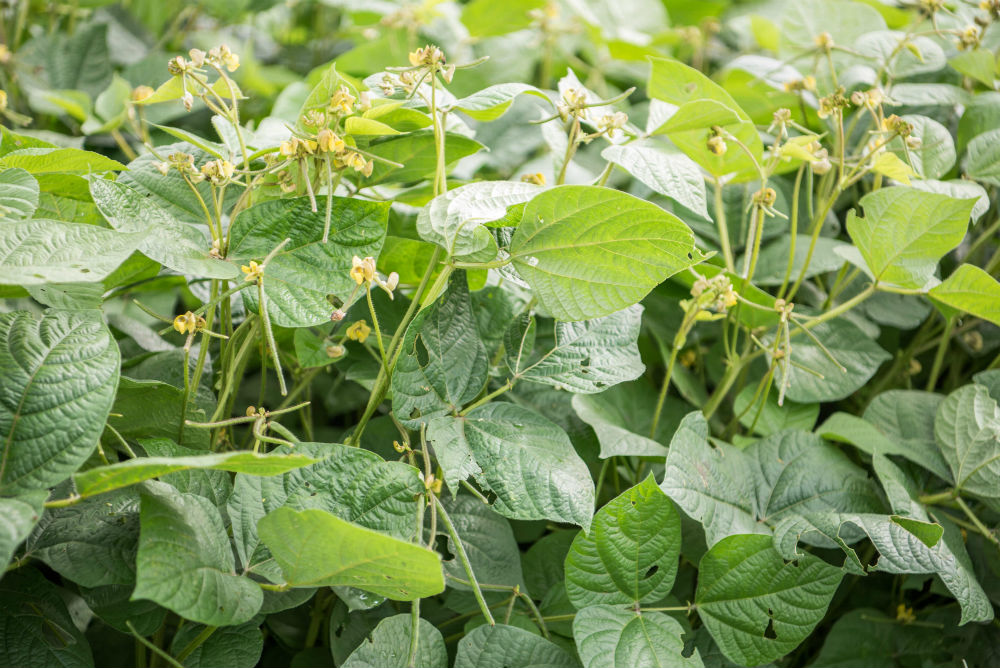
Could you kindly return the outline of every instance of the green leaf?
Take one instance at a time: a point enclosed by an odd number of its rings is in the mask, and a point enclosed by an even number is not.
[[[503,35],[529,27],[533,20],[530,12],[543,8],[544,0],[510,0],[499,5],[491,0],[473,0],[462,8],[461,21],[468,30],[471,37],[489,37]]]
[[[1000,283],[985,271],[974,265],[962,264],[946,280],[929,291],[928,295],[934,302],[972,315],[1000,326]]]
[[[321,460],[299,454],[276,454],[263,455],[252,452],[243,451],[196,456],[178,457],[142,457],[88,470],[73,476],[77,493],[83,497],[99,494],[174,472],[195,469],[208,469],[263,476],[279,475],[291,470],[311,464]]]
[[[792,340],[792,358],[798,366],[793,366],[790,371],[790,383],[785,396],[795,402],[806,403],[834,401],[846,398],[862,387],[891,356],[873,340],[853,323],[845,318],[837,318],[812,328],[811,332],[822,343],[822,347],[810,338],[803,335]],[[829,352],[843,368],[838,367],[828,356]]]
[[[132,585],[135,581],[136,557],[139,535],[139,495],[131,490],[111,494],[99,500],[88,500],[65,508],[49,509],[39,523],[28,542],[27,549],[30,556],[41,560],[62,576],[84,587],[95,587],[107,585]]]
[[[594,485],[588,469],[573,447],[567,435],[559,426],[535,412],[518,405],[506,403],[488,403],[470,412],[462,421],[466,440],[481,471],[476,478],[498,497],[493,507],[503,515],[516,519],[545,519],[576,524],[587,530],[590,526],[594,504]]]
[[[852,0],[804,0],[783,7],[778,17],[782,38],[780,56],[792,55],[799,56],[803,51],[816,49],[815,38],[824,32],[828,32],[836,44],[845,45],[853,44],[859,37],[869,32],[887,30],[886,22],[874,8]]]
[[[392,377],[393,411],[397,418],[412,428],[427,418],[454,412],[477,397],[488,379],[489,358],[478,332],[465,274],[459,270],[450,277],[447,289],[434,303],[420,312],[408,327],[400,348],[400,355]]]
[[[570,601],[580,610],[592,605],[652,603],[665,597],[672,589],[676,575],[681,544],[680,518],[670,499],[658,488],[651,474],[642,482],[613,499],[596,513],[591,529],[587,534],[580,533],[574,540],[566,560],[566,590]]]
[[[21,286],[51,283],[99,282],[111,273],[129,257],[141,241],[142,235],[138,233],[122,233],[91,225],[34,219],[14,221],[0,220],[0,283]]]
[[[959,53],[948,60],[948,64],[960,73],[984,84],[990,89],[994,89],[997,69],[997,61],[992,51],[988,49],[973,49]]]
[[[601,157],[619,165],[652,190],[671,199],[688,210],[706,219],[710,218],[707,208],[705,183],[698,165],[682,153],[674,149],[659,146],[635,144],[612,145],[603,150]]]
[[[740,665],[756,666],[779,659],[793,650],[810,634],[823,617],[842,579],[842,571],[811,555],[802,555],[794,562],[787,563],[773,546],[770,536],[736,535],[727,538],[712,547],[701,560],[695,600],[701,619],[726,656]]]
[[[511,257],[518,272],[529,284],[542,307],[557,319],[569,321],[592,319],[613,313],[639,301],[657,285],[674,274],[701,261],[704,257],[694,246],[693,233],[683,222],[655,205],[618,191],[591,186],[560,186],[543,192],[528,203],[510,246]]]
[[[420,131],[396,137],[389,138],[370,145],[367,151],[373,155],[405,166],[398,167],[376,160],[372,175],[361,182],[366,186],[371,186],[390,180],[397,183],[405,183],[422,180],[433,175],[436,168],[436,150],[433,131]],[[445,137],[445,162],[449,165],[482,149],[483,145],[462,135],[449,133]]]
[[[0,462],[0,495],[12,495],[56,485],[78,469],[94,450],[113,401],[119,377],[119,350],[99,311],[63,311],[49,310],[39,320],[26,311],[0,314],[0,375],[3,379],[3,399],[0,403],[0,431],[3,435],[2,458]]]
[[[346,87],[352,95],[356,96],[358,92],[353,84],[348,80],[340,76],[334,61],[323,72],[318,82],[310,91],[296,116],[296,121],[301,128],[301,120],[308,111],[328,108],[332,96],[342,87]]]
[[[857,608],[847,612],[834,622],[815,661],[815,665],[831,668],[850,668],[857,666],[887,667],[896,665],[897,645],[902,627],[898,626],[895,619],[874,608]],[[875,623],[881,632],[871,632]]]
[[[591,605],[579,611],[573,621],[573,636],[585,668],[604,668],[609,665],[639,668],[664,668],[668,667],[689,668],[702,668],[703,663],[697,649],[689,656],[685,655],[684,629],[678,621],[661,612],[637,612],[620,606],[606,605]]]
[[[975,200],[959,200],[943,195],[900,187],[880,189],[862,198],[859,203],[864,207],[865,217],[861,218],[852,212],[848,215],[847,228],[873,277],[878,281],[909,289],[922,289],[932,277],[939,260],[963,240]]]
[[[262,604],[262,592],[258,585],[248,578],[235,574],[235,561],[226,529],[215,505],[202,496],[181,493],[166,483],[147,482],[141,492],[140,537],[137,559],[136,587],[131,598],[151,600],[189,620],[208,625],[221,626],[242,624],[256,615]]]
[[[344,134],[355,136],[380,136],[399,135],[401,132],[382,122],[368,118],[356,116],[351,116],[346,119],[344,123]]]
[[[809,243],[800,238],[796,244],[792,270],[789,275],[793,281],[805,269],[804,277],[809,278],[821,274],[838,270],[846,261],[837,254],[837,249],[851,245],[828,237],[818,237],[808,267],[804,266],[810,249]],[[754,277],[754,284],[762,286],[775,286],[784,283],[792,237],[784,235],[764,246],[759,255],[757,270]]]
[[[759,399],[751,405],[757,389],[754,385],[747,385],[739,392],[734,401],[733,410],[742,425],[760,436],[770,436],[787,429],[803,430],[808,431],[812,429],[820,413],[819,403],[803,404],[787,401],[782,406],[778,406],[776,394],[773,390],[769,392],[762,405]]]
[[[61,590],[49,581],[38,571],[32,568],[24,568],[6,575],[0,583],[0,598],[4,603],[0,610],[0,666],[63,666],[69,668],[93,668],[94,664],[91,649],[84,634],[79,630],[64,601]]]
[[[0,173],[0,218],[14,220],[30,218],[37,208],[39,203],[39,184],[33,176],[23,169],[3,169]]]
[[[298,510],[317,509],[332,513],[347,521],[403,539],[413,539],[415,499],[424,488],[415,468],[399,462],[386,462],[375,453],[339,444],[301,443],[291,449],[280,446],[272,454],[307,456],[321,461],[274,477],[263,477],[241,473],[236,476],[233,493],[227,504],[237,551],[243,567],[280,582],[281,575],[265,546],[261,544],[257,529],[257,522],[270,512],[282,507]]]
[[[917,174],[910,165],[894,153],[886,152],[878,155],[871,165],[871,172],[899,182],[907,186],[911,185],[910,177],[915,177]]]
[[[29,535],[43,514],[43,503],[47,495],[47,491],[40,490],[35,492],[18,497],[0,498],[0,564],[5,570],[18,547]]]
[[[576,668],[580,664],[564,650],[548,640],[519,628],[502,624],[493,626],[487,625],[480,626],[464,636],[459,642],[454,666],[473,666],[485,668],[498,668],[502,666],[517,666],[527,668]]]
[[[905,146],[902,138],[892,142],[889,147],[899,158],[912,164],[915,172],[925,179],[938,179],[948,173],[954,165],[957,159],[955,144],[950,131],[940,123],[928,117],[919,115],[905,115],[901,118],[914,127],[909,136],[920,140],[919,146],[913,148]]]
[[[604,459],[615,456],[641,456],[662,457],[667,455],[666,445],[683,418],[692,409],[687,403],[670,397],[665,403],[655,438],[650,438],[650,430],[657,402],[657,391],[642,379],[632,383],[623,383],[597,394],[577,394],[573,396],[572,405],[578,417],[594,429],[601,447],[600,456]]]
[[[389,204],[337,197],[333,198],[330,236],[327,244],[322,242],[325,219],[324,203],[313,213],[308,197],[291,199],[266,201],[255,205],[237,215],[230,231],[229,258],[235,263],[259,262],[287,238],[291,240],[268,263],[264,279],[264,286],[271,323],[283,327],[306,327],[328,322],[333,309],[326,295],[335,295],[346,303],[357,286],[349,274],[353,256],[377,258],[385,237]],[[259,308],[256,288],[242,292],[244,301],[254,312]]]
[[[525,588],[525,583],[522,571],[519,548],[509,521],[473,496],[463,494],[452,499],[442,499],[443,503],[466,552],[474,572],[480,582]],[[460,561],[454,558],[444,561],[445,574],[465,580],[467,575]],[[439,523],[438,536],[448,536],[448,551],[455,555],[456,548],[447,531]],[[460,590],[471,591],[471,587],[450,581],[449,586]]]
[[[951,393],[940,405],[935,420],[935,434],[939,447],[953,474],[956,489],[988,498],[1000,498],[1000,407],[984,385],[969,384]]]
[[[215,629],[209,637],[191,651],[184,660],[184,668],[216,668],[223,665],[229,668],[254,668],[260,660],[264,644],[264,635],[259,627],[259,623],[251,622],[246,624]],[[207,628],[197,624],[183,624],[171,641],[171,654],[176,656],[181,652]]]
[[[501,83],[484,88],[452,103],[449,108],[461,111],[475,120],[480,121],[492,121],[503,115],[510,107],[517,96],[524,94],[530,94],[549,101],[544,92],[533,86],[522,83]]]
[[[601,318],[577,322],[554,322],[551,337],[534,339],[535,353],[529,356],[527,341],[508,353],[506,360],[508,368],[514,377],[584,394],[600,393],[612,386],[639,378],[645,370],[637,344],[641,326],[643,306],[635,305]],[[512,343],[523,338],[514,335]],[[534,326],[529,325],[533,335]]]
[[[544,189],[531,183],[504,181],[485,181],[459,187],[436,197],[418,213],[416,225],[418,233],[426,241],[439,245],[451,256],[469,255],[482,250],[495,243],[490,232],[482,225],[504,217],[509,207],[526,202]]]
[[[866,512],[881,509],[881,503],[865,471],[854,464],[837,449],[827,445],[816,435],[802,431],[785,431],[755,442],[744,450],[722,443],[709,444],[707,423],[700,413],[694,412],[684,419],[671,442],[661,488],[691,517],[704,525],[708,544],[712,545],[733,534],[767,534],[784,516],[829,510]]]
[[[929,548],[922,536],[914,533],[888,515],[827,513],[789,517],[775,528],[775,546],[787,559],[796,556],[795,545],[798,540],[814,535],[822,535],[836,542],[841,531],[848,527],[857,527],[865,533],[879,554],[878,562],[867,570],[907,574],[936,573],[962,606],[962,623],[989,621],[994,615],[991,603],[977,580],[960,532],[950,525],[946,526],[942,541]],[[857,554],[841,541],[840,545],[849,558],[844,568],[855,574],[863,574],[865,570]]]
[[[6,153],[0,160],[0,166],[7,168],[20,168],[32,174],[41,174],[55,172],[88,174],[109,171],[118,171],[127,169],[123,164],[97,153],[71,148],[26,148]]]
[[[298,511],[283,506],[271,512],[257,524],[261,539],[268,547],[291,586],[352,586],[396,600],[408,601],[435,595],[445,590],[440,555],[416,544],[403,541],[345,521],[330,513],[315,509]]]
[[[138,248],[149,258],[181,273],[200,277],[232,279],[241,275],[234,264],[210,256],[211,244],[203,222],[196,226],[178,220],[142,193],[122,183],[105,179],[92,179],[90,185],[90,190],[94,200],[101,212],[115,230],[126,233],[142,233]]]
[[[181,427],[181,414],[184,402],[184,390],[171,384],[155,380],[137,380],[122,376],[108,423],[126,439],[160,438],[175,439],[181,434],[181,442],[187,446],[207,449],[209,445],[209,431],[189,426]],[[197,421],[208,420],[204,410],[192,400],[188,405],[186,419]]]
[[[361,642],[357,649],[341,664],[342,668],[448,668],[448,656],[442,634],[435,626],[425,619],[421,618],[418,623],[418,637],[417,652],[412,663],[408,663],[412,633],[410,614],[398,614],[380,621],[370,636]]]

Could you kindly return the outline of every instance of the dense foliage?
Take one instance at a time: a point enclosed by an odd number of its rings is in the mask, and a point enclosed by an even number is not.
[[[952,0],[428,0],[421,4],[378,0],[10,1],[0,6],[0,297],[0,666],[427,666],[987,666],[1000,664],[1000,427],[1000,95],[997,91],[1000,2]]]

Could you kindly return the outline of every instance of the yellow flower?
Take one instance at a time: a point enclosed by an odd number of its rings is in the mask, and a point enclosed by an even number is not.
[[[355,321],[346,331],[348,339],[363,343],[371,333],[371,327],[369,327],[365,320]]]
[[[246,264],[241,267],[241,271],[246,274],[245,281],[258,281],[262,278],[265,267],[263,264],[259,264],[255,261],[251,260],[248,267]]]
[[[333,95],[330,100],[329,107],[331,111],[340,113],[349,114],[353,112],[356,99],[350,92],[346,86],[341,86]]]
[[[351,278],[359,285],[366,282],[371,282],[375,276],[375,260],[371,257],[367,257],[363,259],[354,255],[352,262],[352,267],[350,271]]]
[[[726,143],[723,137],[717,135],[709,138],[707,142],[707,147],[711,153],[717,156],[722,156],[727,152],[728,148]]]
[[[153,95],[154,89],[147,85],[139,85],[131,92],[131,101],[138,102],[143,100]]]
[[[317,143],[318,147],[321,152],[330,152],[339,153],[345,150],[346,144],[339,136],[329,129],[322,129],[317,136]]]
[[[194,333],[203,327],[205,323],[204,318],[196,316],[193,312],[189,311],[176,317],[173,322],[173,328],[181,334]]]

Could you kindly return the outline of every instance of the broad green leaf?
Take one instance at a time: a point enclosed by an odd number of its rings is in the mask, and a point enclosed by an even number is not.
[[[871,171],[877,174],[893,180],[897,181],[906,186],[911,186],[910,177],[915,177],[917,174],[910,165],[903,161],[900,157],[893,153],[886,152],[878,155],[871,165]]]
[[[867,474],[836,449],[823,443],[817,435],[802,431],[785,431],[755,442],[744,450],[722,443],[709,444],[707,423],[697,411],[684,419],[671,442],[661,487],[687,514],[704,525],[708,544],[712,545],[733,534],[767,534],[784,516],[825,510],[867,512],[881,509],[881,503]]]
[[[325,220],[324,201],[314,213],[306,196],[294,199],[264,201],[238,214],[230,231],[229,259],[235,263],[247,263],[251,260],[261,261],[287,238],[291,240],[268,263],[264,277],[264,289],[272,324],[283,327],[304,327],[328,322],[333,308],[326,296],[333,295],[347,302],[357,286],[349,274],[353,257],[377,257],[384,241],[389,207],[388,203],[371,202],[357,199],[333,197],[330,238],[324,245],[322,238]],[[252,288],[242,293],[244,301],[254,312],[259,308],[257,290]]]
[[[726,656],[739,665],[756,666],[779,659],[793,650],[808,636],[824,616],[844,573],[811,555],[802,554],[794,562],[786,562],[773,546],[771,537],[755,535],[735,535],[727,538],[712,547],[699,563],[699,576],[695,599],[701,619]]]
[[[151,600],[189,620],[212,626],[224,626],[242,624],[256,615],[262,604],[262,591],[254,581],[235,573],[235,560],[223,520],[214,504],[199,495],[181,493],[167,483],[147,481],[141,493],[140,536],[137,558],[136,587],[131,598]]]
[[[463,494],[452,499],[442,499],[443,503],[465,549],[476,577],[480,582],[525,588],[518,545],[508,520],[475,497]],[[464,580],[468,577],[458,558],[444,561],[445,574]],[[455,554],[456,548],[447,531],[439,524],[437,528],[439,536],[448,536],[448,552]],[[472,591],[470,587],[450,581],[449,586],[457,589]]]
[[[737,174],[736,180],[750,180],[758,176],[752,160],[743,150],[731,145],[724,155],[715,155],[707,148],[707,141],[711,135],[713,126],[721,126],[740,140],[759,160],[764,147],[750,117],[739,106],[728,92],[699,71],[676,60],[661,58],[650,58],[651,70],[648,82],[648,95],[678,107],[666,124],[655,130],[654,134],[666,134],[689,157],[717,177],[733,173]]]
[[[545,519],[576,524],[588,530],[592,519],[595,493],[592,479],[585,464],[576,452],[566,433],[557,425],[536,412],[515,404],[494,402],[483,405],[462,418],[465,438],[481,471],[476,478],[497,496],[494,508],[503,515],[516,519]]]
[[[789,275],[792,282],[805,270],[804,276],[808,278],[821,274],[838,270],[846,261],[837,254],[837,249],[849,246],[847,243],[827,237],[818,237],[808,267],[804,266],[810,249],[809,241],[800,237],[796,243],[792,269]],[[776,286],[784,282],[788,264],[788,258],[791,247],[791,236],[784,235],[764,246],[759,254],[757,269],[754,276],[754,284],[762,286]]]
[[[661,612],[637,612],[621,606],[605,605],[591,605],[579,611],[573,621],[573,634],[584,668],[605,668],[610,665],[640,668],[700,668],[704,665],[696,648],[690,656],[685,655],[684,629],[678,621]]]
[[[452,109],[458,110],[478,121],[489,121],[497,119],[507,111],[518,95],[528,94],[548,100],[544,92],[533,86],[522,83],[502,83],[489,86],[456,101],[450,105]]]
[[[782,406],[778,406],[776,394],[773,390],[762,401],[758,398],[752,405],[757,388],[753,385],[747,385],[739,392],[734,401],[733,409],[743,426],[762,436],[770,436],[788,429],[810,431],[815,424],[820,412],[819,403],[803,404],[787,401]]]
[[[447,290],[429,307],[422,310],[408,327],[400,347],[400,355],[392,378],[393,400],[393,411],[398,419],[411,426],[418,425],[424,419],[457,411],[477,397],[488,379],[489,358],[479,335],[464,272],[457,272],[450,277]]]
[[[84,634],[79,630],[64,601],[61,591],[36,569],[23,568],[7,574],[0,583],[0,598],[4,603],[0,608],[0,666],[57,666],[69,668],[93,668],[94,664],[91,649]]]
[[[119,350],[99,311],[63,311],[49,310],[39,319],[27,312],[19,311],[0,315],[0,376],[4,390],[0,402],[0,432],[4,436],[0,461],[0,494],[13,496],[35,489],[51,487],[65,479],[85,462],[96,446],[114,398],[119,376]]]
[[[135,581],[136,557],[139,535],[139,494],[129,489],[97,500],[89,500],[67,507],[47,510],[25,546],[29,555],[40,560],[64,577],[84,587],[95,587],[109,585],[132,585]]]
[[[263,455],[246,451],[183,457],[142,457],[88,470],[77,474],[73,478],[78,494],[85,497],[99,494],[174,472],[193,469],[208,469],[262,476],[280,475],[294,469],[309,465],[321,460],[300,454],[275,454]]]
[[[115,230],[125,233],[141,233],[138,249],[149,258],[181,273],[200,277],[232,279],[240,275],[238,269],[233,264],[211,257],[210,252],[212,247],[204,224],[196,226],[178,220],[142,193],[122,183],[104,179],[92,179],[90,186],[91,194],[101,212]]]
[[[828,32],[836,44],[851,45],[860,37],[866,33],[874,31],[884,31],[887,26],[881,15],[873,8],[852,0],[802,0],[782,6],[779,17],[781,34],[781,58],[792,54],[799,55],[804,51],[812,51],[816,49],[815,38],[824,32]]]
[[[399,167],[376,160],[372,175],[361,182],[366,186],[372,186],[388,180],[400,183],[419,181],[433,175],[436,167],[436,151],[433,132],[425,130],[396,137],[391,137],[370,145],[367,150],[372,155],[404,165]],[[450,165],[462,158],[473,154],[482,149],[483,145],[462,135],[450,133],[446,135],[445,162]]]
[[[435,595],[445,590],[440,555],[419,545],[385,535],[346,521],[328,512],[316,509],[298,511],[282,506],[265,516],[258,524],[258,531],[291,586],[351,586],[396,600],[408,601]]]
[[[150,601],[143,600],[131,601],[130,597],[134,588],[134,582],[127,585],[111,585],[94,588],[80,588],[80,596],[97,617],[109,626],[125,634],[131,633],[126,623],[131,623],[137,632],[145,636],[152,635],[162,624],[168,612],[166,609]]]
[[[137,380],[122,376],[108,423],[125,438],[134,440],[150,438],[177,439],[179,434],[181,445],[209,449],[209,431],[189,426],[181,427],[181,414],[184,403],[184,390],[180,387],[156,380]],[[193,401],[189,401],[186,419],[196,421],[207,421],[208,415]]]
[[[963,240],[975,200],[959,200],[946,196],[902,187],[882,188],[864,197],[859,201],[864,209],[864,219],[851,212],[848,216],[847,228],[873,277],[878,281],[909,289],[922,289],[932,277],[939,260]]]
[[[403,539],[413,538],[416,499],[424,487],[415,468],[399,462],[386,462],[373,452],[338,444],[301,443],[290,449],[282,446],[272,451],[272,455],[303,456],[321,460],[313,464],[271,478],[241,473],[236,476],[233,494],[229,500],[227,510],[231,519],[238,556],[244,569],[280,581],[281,576],[265,546],[261,544],[257,529],[257,522],[268,513],[284,506],[297,510],[318,509],[330,512],[350,522]]]
[[[3,169],[0,173],[0,218],[11,220],[30,218],[37,208],[39,203],[39,185],[36,179],[23,169]]]
[[[341,664],[342,668],[448,668],[448,656],[442,634],[435,626],[425,619],[421,618],[418,623],[417,651],[412,663],[408,663],[412,635],[411,614],[399,614],[381,620],[370,636],[361,642],[360,646]]]
[[[973,49],[959,53],[948,60],[948,64],[960,73],[982,83],[991,89],[994,89],[997,71],[997,61],[991,49]]]
[[[905,146],[902,139],[892,142],[889,147],[899,158],[910,163],[918,175],[925,179],[938,179],[948,173],[954,165],[957,159],[955,144],[950,131],[940,123],[928,117],[919,115],[903,115],[902,119],[913,126],[910,136],[920,140],[919,146],[913,147]]]
[[[532,288],[541,306],[556,319],[570,321],[592,319],[613,313],[637,302],[668,277],[701,261],[704,257],[694,246],[693,232],[679,219],[650,203],[618,191],[591,186],[560,186],[541,193],[527,204],[520,224],[511,242],[510,251],[515,268]]]
[[[977,222],[989,209],[989,197],[985,189],[977,183],[964,179],[956,179],[945,181],[922,179],[913,183],[912,187],[929,192],[939,193],[958,199],[964,199],[977,198],[971,214],[973,223]]]
[[[11,168],[20,168],[32,174],[41,174],[53,172],[63,172],[87,174],[109,171],[118,171],[127,169],[125,165],[97,153],[71,148],[26,148],[6,153],[0,160],[0,167]]]
[[[141,242],[143,236],[138,233],[123,233],[91,225],[35,219],[14,221],[0,220],[0,283],[11,285],[39,285],[49,283],[96,282],[103,280],[128,258]]]
[[[832,624],[814,664],[829,668],[851,668],[855,666],[863,666],[888,668],[897,665],[896,658],[902,627],[896,624],[896,619],[875,608],[856,608],[845,613]],[[881,632],[872,632],[873,625],[877,625]]]
[[[837,318],[812,328],[811,332],[822,342],[822,348],[810,338],[801,334],[792,340],[792,358],[798,366],[792,366],[786,397],[796,402],[805,403],[834,401],[846,398],[866,384],[890,355],[852,322],[843,318]],[[839,367],[829,359],[827,353],[831,354],[843,368]]]
[[[986,272],[975,265],[961,264],[946,280],[929,291],[928,295],[934,302],[956,310],[967,313],[1000,326],[1000,283]]]
[[[994,186],[1000,186],[1000,128],[982,133],[970,141],[967,147],[967,155],[964,165],[966,176],[974,180]]]
[[[359,116],[351,116],[346,119],[344,123],[344,134],[355,136],[388,136],[401,134],[401,132],[382,122],[368,118],[364,118]]]
[[[509,0],[499,5],[491,0],[473,0],[462,8],[461,21],[468,30],[471,37],[488,37],[502,35],[529,27],[533,20],[530,12],[543,8],[544,0]]]
[[[223,665],[229,668],[254,668],[260,660],[264,644],[264,635],[258,624],[252,621],[244,625],[223,627],[214,630],[209,637],[194,648],[186,657],[184,661],[185,668],[216,668]],[[185,624],[178,629],[171,642],[171,652],[175,657],[193,642],[201,633],[206,631],[206,626],[195,624]]]
[[[915,36],[909,33],[887,30],[871,30],[864,34],[854,42],[853,48],[873,67],[891,72],[898,79],[938,71],[946,65],[946,58],[943,50],[936,41],[924,36]]]
[[[1000,498],[1000,407],[984,385],[969,384],[951,393],[939,406],[934,424],[937,442],[953,474],[956,489],[989,498]]]
[[[911,390],[890,390],[872,398],[862,417],[877,427],[894,444],[901,450],[900,454],[932,471],[939,476],[949,480],[948,467],[936,443],[934,428],[935,417],[943,398],[940,394]]]
[[[683,418],[692,409],[686,402],[670,397],[665,401],[655,437],[649,437],[657,401],[657,390],[641,379],[632,383],[623,383],[597,394],[574,394],[572,404],[578,417],[594,429],[601,447],[600,457],[605,459],[615,456],[643,456],[662,457],[667,455],[666,445]]]
[[[436,415],[426,421],[427,427],[426,438],[432,445],[435,457],[444,474],[444,481],[453,496],[458,493],[461,481],[467,480],[470,476],[477,475],[482,472],[465,437],[465,423],[463,419],[445,415]]]
[[[577,322],[554,322],[551,336],[535,335],[532,355],[527,340],[517,336],[511,337],[525,343],[512,351],[508,349],[506,360],[509,371],[516,378],[544,384],[582,394],[599,393],[619,383],[636,380],[645,370],[637,344],[641,326],[643,306],[634,305],[605,317]]]
[[[992,606],[977,580],[960,532],[949,524],[945,529],[943,538],[932,547],[928,547],[920,535],[911,531],[902,523],[887,515],[823,513],[788,517],[775,528],[775,546],[787,559],[796,556],[795,544],[801,539],[811,536],[822,535],[835,542],[839,541],[839,534],[848,527],[861,529],[871,541],[879,556],[875,565],[867,567],[869,571],[909,574],[921,574],[936,573],[962,606],[962,624],[971,621],[990,621],[994,616]],[[863,565],[855,551],[840,541],[840,546],[848,556],[844,569],[859,575],[865,572]]]
[[[624,492],[597,511],[588,534],[579,533],[574,540],[566,560],[566,590],[570,601],[580,610],[592,605],[617,604],[648,604],[664,598],[672,589],[676,575],[681,544],[680,517],[670,500],[658,487],[650,474],[643,482]]]
[[[544,189],[531,183],[504,181],[484,181],[459,187],[436,197],[418,213],[416,225],[418,233],[426,241],[439,245],[451,256],[460,256],[473,254],[495,244],[491,234],[483,225],[504,217],[509,207],[526,202]]]
[[[17,497],[0,498],[0,564],[5,569],[10,562],[19,546],[29,535],[43,514],[43,503],[47,494],[43,489],[35,492]]]
[[[565,570],[564,566],[566,557],[578,530],[559,530],[543,536],[532,544],[520,557],[525,580],[528,590],[536,599],[540,597],[544,598],[549,591],[558,586],[564,589]]]
[[[619,165],[652,190],[671,199],[692,212],[708,220],[705,183],[698,165],[684,154],[666,147],[634,144],[608,146],[601,154],[603,158]]]
[[[454,666],[472,666],[488,668],[511,667],[515,666],[527,668],[577,668],[578,662],[559,646],[537,635],[519,628],[502,624],[492,626],[486,625],[480,626],[464,636],[459,642]]]

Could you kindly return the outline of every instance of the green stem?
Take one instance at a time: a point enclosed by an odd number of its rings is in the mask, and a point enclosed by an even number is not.
[[[160,657],[174,668],[184,668],[184,666],[163,650],[139,634],[130,621],[125,621],[126,625],[136,640],[151,650],[155,654]]]
[[[955,324],[955,319],[948,319],[945,330],[940,339],[931,370],[929,374],[926,386],[926,390],[929,392],[934,390],[937,384],[946,354],[950,344],[951,335]]]
[[[496,622],[485,600],[481,589],[472,568],[464,547],[440,499],[434,496],[433,500],[436,506],[441,521],[452,540],[456,554],[466,573],[476,599],[485,618],[490,626],[495,626]]]
[[[729,235],[728,224],[726,218],[723,196],[723,186],[720,180],[716,178],[715,183],[714,206],[716,219],[721,247],[727,270],[732,273],[735,273],[735,263]]]
[[[800,192],[804,173],[807,168],[807,164],[803,164],[798,171],[794,185],[792,207],[790,221],[790,243],[788,260],[786,265],[786,269],[778,294],[779,298],[783,297],[788,285],[794,265],[795,254],[798,228],[799,208]]]
[[[501,387],[471,404],[462,410],[459,414],[460,417],[464,417],[473,410],[487,403],[493,399],[509,391],[514,385],[513,379],[508,379]]]
[[[280,393],[283,397],[287,395],[287,390],[280,361],[278,349],[275,342],[268,312],[265,293],[263,284],[263,280],[258,280],[258,301],[265,339],[272,356],[274,364],[274,369],[278,379]]]
[[[381,361],[384,368],[388,370],[389,362],[383,342],[381,329],[371,295],[371,285],[365,286],[366,298],[373,324],[373,328],[376,338],[381,357]]]
[[[967,504],[961,496],[956,496],[955,501],[957,504],[983,536],[1000,548],[1000,541],[992,531],[982,523],[978,517]]]
[[[218,627],[212,626],[206,626],[195,638],[191,640],[187,646],[177,655],[177,660],[182,663],[192,652],[200,646],[216,631]]]

